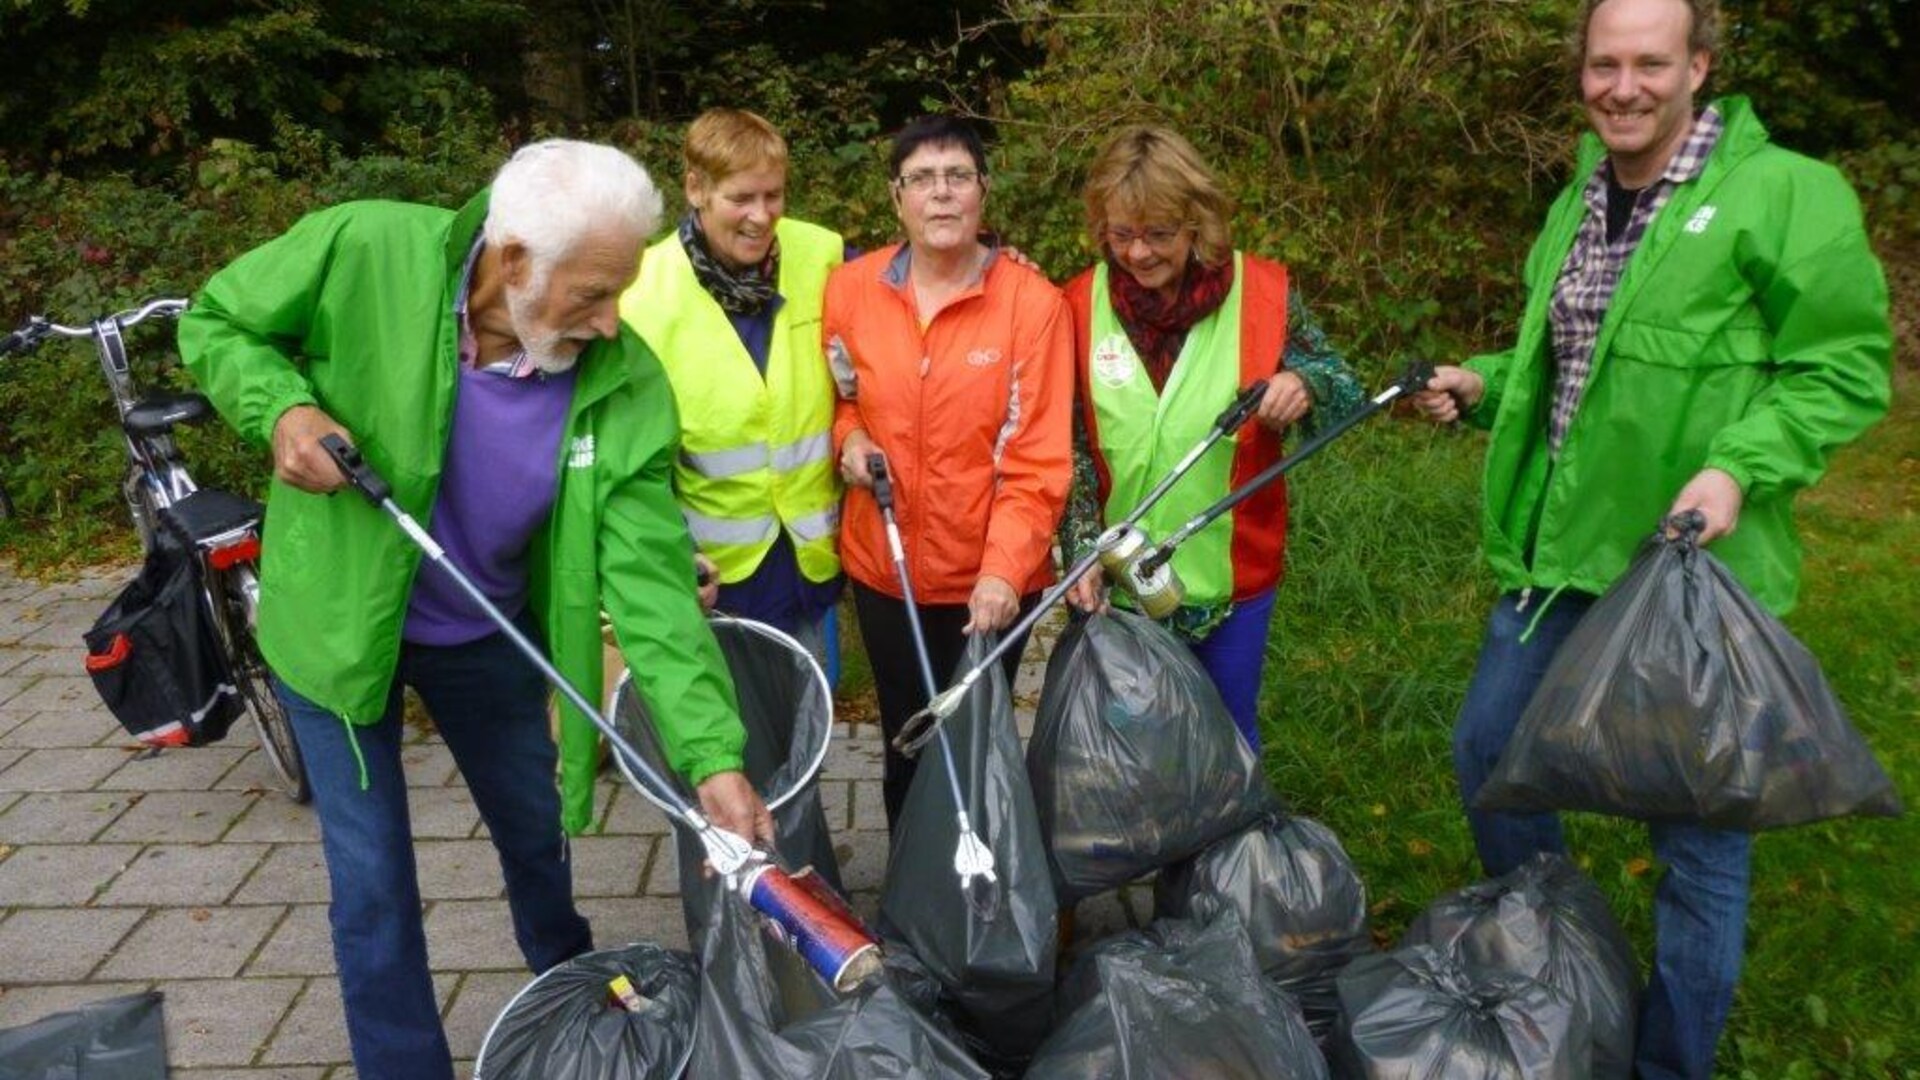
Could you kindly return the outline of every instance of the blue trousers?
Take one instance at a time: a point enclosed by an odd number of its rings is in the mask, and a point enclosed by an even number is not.
[[[1270,590],[1235,605],[1231,614],[1203,641],[1189,643],[1189,647],[1219,691],[1236,725],[1256,754],[1262,749],[1258,718],[1258,703],[1268,640],[1268,631],[1275,599],[1275,590]]]
[[[1749,890],[1750,836],[1685,824],[1650,824],[1654,855],[1665,869],[1654,896],[1655,957],[1639,1016],[1635,1073],[1643,1080],[1710,1080],[1716,1046],[1729,1012],[1742,963]],[[1551,602],[1544,614],[1520,606],[1520,594],[1503,595],[1493,611],[1474,676],[1456,725],[1452,753],[1463,800],[1468,806],[1492,771],[1554,655],[1594,599],[1567,591]],[[1539,851],[1566,851],[1558,816],[1466,810],[1483,869],[1490,876],[1505,874]],[[1540,617],[1527,641],[1520,640],[1536,613]]]
[[[499,633],[451,648],[404,644],[398,674],[381,720],[348,732],[343,720],[279,683],[275,689],[288,712],[312,782],[331,888],[330,922],[354,1064],[362,1080],[452,1080],[451,1058],[431,983],[402,763],[401,686],[410,684],[420,694],[464,778],[499,853],[517,942],[529,967],[537,973],[592,948],[589,926],[571,902],[571,875],[554,777],[557,753],[549,732],[545,685],[537,670]]]

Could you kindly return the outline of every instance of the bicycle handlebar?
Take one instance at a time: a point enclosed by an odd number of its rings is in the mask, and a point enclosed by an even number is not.
[[[112,322],[123,328],[129,328],[155,316],[176,318],[188,308],[189,300],[182,298],[154,298],[137,307],[121,311],[81,326],[71,326],[54,322],[42,315],[30,316],[16,329],[0,340],[0,356],[30,352],[42,341],[49,337],[77,338],[94,336],[99,323]]]

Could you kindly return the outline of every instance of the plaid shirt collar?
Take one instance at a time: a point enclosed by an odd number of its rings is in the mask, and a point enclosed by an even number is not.
[[[1688,136],[1653,186],[1677,186],[1697,178],[1704,170],[1714,148],[1724,130],[1724,121],[1715,106],[1708,106],[1697,118]],[[1613,173],[1611,156],[1604,156],[1591,175],[1583,194],[1588,210],[1605,217],[1608,182]]]

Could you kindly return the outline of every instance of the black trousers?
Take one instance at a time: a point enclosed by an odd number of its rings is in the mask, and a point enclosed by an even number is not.
[[[928,699],[918,662],[904,601],[849,580],[861,634],[873,675],[880,708],[882,729],[887,741],[884,764],[883,796],[890,831],[898,819],[918,763],[895,750],[890,743],[911,716],[927,705]],[[952,683],[966,652],[967,639],[961,632],[969,619],[966,604],[918,605],[918,610],[937,687],[943,690]],[[1005,652],[1001,663],[1010,687],[1017,672],[1024,639]],[[1024,616],[1038,601],[1038,593],[1022,598],[1021,611]]]

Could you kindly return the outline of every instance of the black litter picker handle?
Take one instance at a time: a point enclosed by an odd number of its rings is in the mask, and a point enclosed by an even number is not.
[[[1399,398],[1424,389],[1435,373],[1432,364],[1424,360],[1411,362],[1399,378],[1360,407],[1321,431],[1238,488],[1193,518],[1141,560],[1138,565],[1141,574],[1150,575],[1168,562],[1179,545],[1245,500],[1253,496],[1291,469],[1355,426]]]
[[[336,432],[321,436],[320,443],[332,458],[352,488],[361,494],[371,504],[379,508],[392,498],[391,486],[365,460],[358,449]]]
[[[1249,385],[1220,415],[1215,422],[1215,428],[1226,434],[1233,434],[1255,413],[1268,387],[1268,380],[1260,379]]]
[[[886,457],[880,451],[872,451],[867,456],[868,471],[872,479],[872,489],[874,498],[882,509],[891,510],[894,506],[893,488]]]

